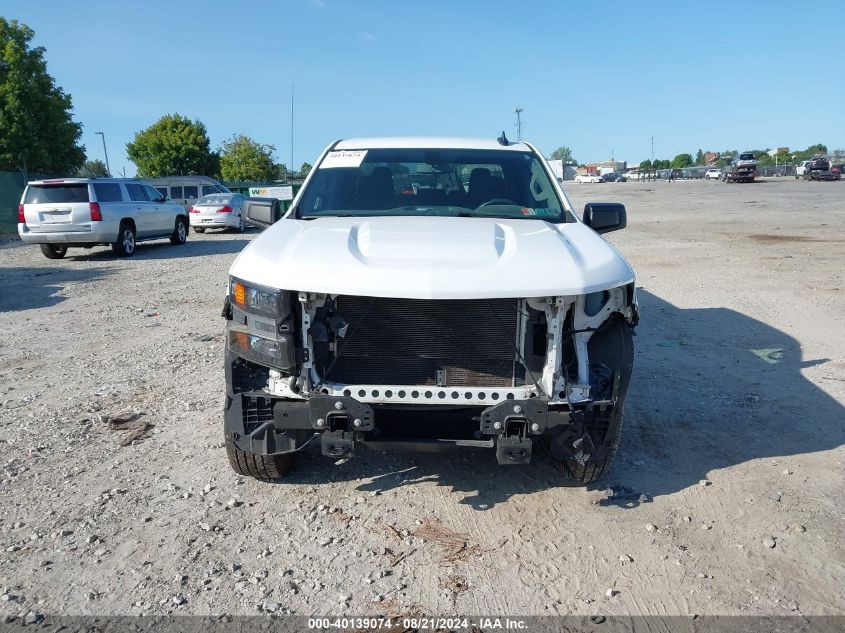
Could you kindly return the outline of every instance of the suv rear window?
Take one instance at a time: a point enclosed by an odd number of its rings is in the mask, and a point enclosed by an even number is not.
[[[97,183],[93,185],[96,196],[98,202],[122,202],[122,194],[120,186],[118,183]]]
[[[32,204],[55,203],[84,203],[89,201],[88,183],[82,183],[80,184],[44,185],[31,185],[28,187],[24,203]]]

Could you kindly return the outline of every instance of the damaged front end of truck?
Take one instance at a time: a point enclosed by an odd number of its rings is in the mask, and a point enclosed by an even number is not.
[[[460,447],[492,449],[500,465],[528,463],[539,449],[563,463],[567,480],[577,484],[596,480],[605,472],[619,443],[624,401],[633,365],[632,332],[639,318],[634,283],[579,295],[477,299],[422,299],[357,296],[264,288],[232,276],[224,310],[227,321],[225,433],[231,459],[260,479],[272,479],[284,472],[295,454],[311,443],[320,443],[322,454],[335,459],[352,457],[359,443],[380,450],[394,448],[425,450]],[[240,463],[256,456],[278,456],[275,468],[266,469],[265,462]]]

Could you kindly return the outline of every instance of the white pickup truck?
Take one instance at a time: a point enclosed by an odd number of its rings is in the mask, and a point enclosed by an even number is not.
[[[563,464],[563,483],[587,484],[605,473],[619,445],[624,401],[633,366],[632,330],[639,319],[633,269],[600,234],[626,227],[626,208],[617,203],[590,203],[580,219],[540,153],[530,144],[509,142],[503,135],[498,139],[410,138],[348,139],[326,148],[283,219],[275,201],[247,200],[246,222],[267,228],[233,262],[223,314],[227,320],[225,438],[230,464],[237,472],[270,481],[284,475],[305,446],[318,441],[323,454],[335,459],[351,457],[359,443],[379,449],[492,448],[500,464],[528,463],[537,444]]]

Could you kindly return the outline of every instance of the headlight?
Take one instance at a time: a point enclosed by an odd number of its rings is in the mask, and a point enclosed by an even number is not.
[[[245,284],[239,280],[233,278],[230,282],[230,299],[233,305],[243,311],[276,319],[280,314],[280,308],[281,292],[258,288]]]
[[[296,366],[295,322],[291,296],[291,292],[254,286],[235,278],[230,278],[229,287],[229,302],[232,309],[227,326],[227,345],[230,351],[245,359],[288,371]]]
[[[294,366],[294,361],[292,357],[293,343],[291,336],[279,336],[275,340],[243,331],[230,328],[228,332],[228,345],[230,350],[239,356],[263,365],[280,368],[288,368]]]

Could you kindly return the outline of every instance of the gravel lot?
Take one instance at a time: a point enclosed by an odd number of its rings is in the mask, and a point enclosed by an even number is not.
[[[114,259],[108,249],[76,250],[65,260],[53,261],[11,239],[0,245],[0,463],[0,615],[187,613],[410,614],[845,614],[845,340],[843,286],[845,267],[845,184],[770,180],[748,185],[703,182],[568,184],[568,191],[579,209],[587,200],[619,200],[629,207],[629,229],[610,236],[637,269],[642,318],[621,451],[607,480],[590,490],[559,488],[557,466],[543,460],[526,467],[498,467],[491,452],[445,455],[360,453],[341,465],[310,452],[286,481],[272,486],[238,477],[229,469],[222,443],[222,300],[229,263],[255,234],[191,234],[188,245],[143,244],[133,259]],[[138,416],[127,424],[104,422],[124,411]]]

